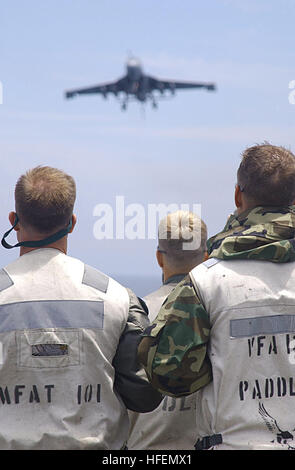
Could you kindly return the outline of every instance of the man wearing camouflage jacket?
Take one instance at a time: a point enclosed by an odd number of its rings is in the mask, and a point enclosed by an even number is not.
[[[245,150],[238,172],[235,193],[236,213],[229,218],[223,231],[208,241],[209,259],[192,270],[167,298],[153,324],[147,329],[138,349],[139,359],[144,365],[154,387],[165,394],[177,397],[188,395],[198,390],[196,415],[197,435],[196,449],[295,449],[295,413],[294,409],[295,389],[295,206],[295,156],[288,150],[265,143]]]

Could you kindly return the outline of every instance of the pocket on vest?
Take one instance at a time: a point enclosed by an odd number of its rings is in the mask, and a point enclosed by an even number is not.
[[[17,351],[17,366],[23,368],[55,368],[79,365],[81,360],[80,347],[81,342],[80,337],[80,332],[77,330],[71,330],[41,329],[39,330],[29,330],[16,332]]]

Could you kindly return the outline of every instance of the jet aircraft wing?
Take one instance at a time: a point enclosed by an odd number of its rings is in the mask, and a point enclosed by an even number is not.
[[[163,80],[152,77],[149,77],[150,85],[151,89],[155,90],[159,90],[161,92],[167,90],[173,91],[176,89],[180,89],[201,88],[205,88],[208,90],[213,91],[217,88],[216,87],[214,83],[199,82],[195,82],[167,80]]]
[[[99,93],[105,96],[109,93],[114,93],[116,96],[119,91],[125,91],[126,87],[126,79],[124,76],[123,78],[118,80],[114,82],[110,82],[102,84],[97,85],[95,86],[69,90],[65,92],[66,99],[67,98],[71,98],[77,95],[84,94],[92,94]]]

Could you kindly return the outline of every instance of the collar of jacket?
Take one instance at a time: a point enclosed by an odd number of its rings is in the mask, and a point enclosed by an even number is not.
[[[177,274],[170,277],[165,281],[164,280],[163,285],[166,285],[171,283],[175,283],[177,284],[182,281],[186,274]]]
[[[277,263],[295,261],[295,206],[279,207],[264,207],[260,206],[237,215],[236,213],[231,215],[228,219],[223,231],[209,239],[207,243],[207,247],[210,257],[226,260],[239,259],[250,259],[270,261]]]

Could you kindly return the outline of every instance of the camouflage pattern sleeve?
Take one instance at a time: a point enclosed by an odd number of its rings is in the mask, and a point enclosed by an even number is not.
[[[138,359],[142,363],[153,386],[163,394],[177,397],[191,394],[208,384],[212,379],[211,365],[207,353],[207,345],[209,338],[210,326],[209,317],[197,295],[189,274],[172,291],[163,304],[158,315],[153,324],[146,329],[138,348]]]

